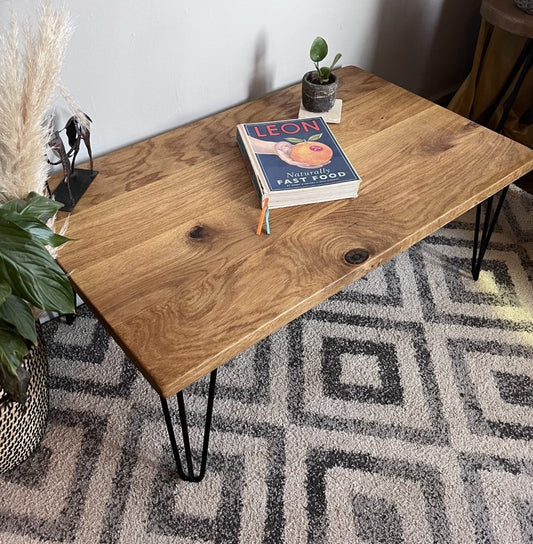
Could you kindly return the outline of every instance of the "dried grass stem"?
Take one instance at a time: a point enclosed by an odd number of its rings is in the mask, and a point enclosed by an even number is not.
[[[31,190],[44,195],[49,169],[46,157],[51,130],[51,109],[59,79],[63,56],[71,33],[70,20],[66,9],[53,9],[48,1],[41,4],[37,31],[33,32],[28,20],[22,27],[22,33],[15,14],[5,32],[0,38],[0,204],[15,198],[25,198]]]

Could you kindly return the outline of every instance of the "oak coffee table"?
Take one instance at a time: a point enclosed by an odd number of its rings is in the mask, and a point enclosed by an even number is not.
[[[533,151],[354,66],[337,70],[343,104],[342,123],[330,127],[363,180],[357,199],[271,210],[271,235],[255,236],[260,207],[235,140],[236,124],[298,117],[300,86],[292,86],[97,159],[98,175],[71,215],[68,235],[75,239],[61,250],[59,260],[79,294],[160,396],[179,476],[195,482],[204,477],[217,368],[225,362],[512,183],[533,168]],[[194,470],[182,391],[209,372],[211,376],[200,470]],[[176,394],[186,462],[182,467],[167,399]],[[493,213],[488,215],[481,237],[487,245]]]

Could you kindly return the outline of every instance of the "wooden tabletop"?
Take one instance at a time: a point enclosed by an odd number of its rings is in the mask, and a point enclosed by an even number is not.
[[[533,15],[527,13],[516,6],[513,0],[483,0],[480,9],[481,16],[489,23],[513,34],[528,38],[533,38]]]
[[[297,118],[300,93],[299,84],[110,154],[95,161],[98,176],[72,214],[68,234],[78,240],[68,243],[60,252],[60,263],[71,275],[73,285],[155,389],[165,397],[169,397],[335,293],[408,248],[533,168],[533,151],[525,147],[353,66],[337,70],[340,82],[339,97],[343,99],[342,123],[330,127],[363,180],[358,199],[271,210],[271,235],[255,236],[260,207],[234,137],[237,123]],[[371,256],[361,265],[349,265],[344,254],[355,248],[365,248]]]

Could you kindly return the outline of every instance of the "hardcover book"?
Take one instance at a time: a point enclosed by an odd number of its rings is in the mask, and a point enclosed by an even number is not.
[[[238,124],[236,138],[262,206],[267,197],[269,209],[356,197],[361,179],[341,148],[322,116],[304,119],[295,119],[279,121]]]

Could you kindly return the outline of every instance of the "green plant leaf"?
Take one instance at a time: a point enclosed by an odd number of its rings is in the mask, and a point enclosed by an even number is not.
[[[341,53],[337,53],[331,65],[330,66],[330,71],[332,71],[342,56],[342,54]]]
[[[319,75],[319,79],[321,84],[324,84],[329,82],[330,74],[331,72],[329,68],[325,66],[320,68]]]
[[[44,223],[41,221],[30,216],[16,213],[6,213],[1,216],[6,221],[14,224],[31,234],[44,245],[48,245],[55,248],[60,246],[69,241],[70,239],[64,236],[57,234]]]
[[[326,41],[322,37],[318,36],[313,40],[310,50],[310,57],[313,62],[319,62],[323,60],[326,56],[328,52],[328,47]]]
[[[308,141],[316,141],[320,139],[322,137],[323,133],[321,133],[313,135],[308,138]]]
[[[35,219],[41,219],[51,217],[56,214],[59,209],[63,207],[63,204],[59,202],[34,192],[30,192],[26,199],[26,206],[21,210],[21,214],[29,216]]]
[[[47,217],[54,215],[63,204],[57,202],[33,192],[28,195],[27,199],[23,200],[17,199],[9,201],[0,207],[0,218],[15,224],[22,228],[34,236],[45,245],[49,245],[57,248],[71,239],[60,235],[53,232],[41,219]]]
[[[16,376],[17,369],[20,365],[24,357],[27,353],[29,349],[23,339],[13,327],[2,320],[0,320],[0,363],[12,376]]]
[[[35,323],[35,318],[28,304],[21,299],[11,294],[0,307],[0,319],[14,326],[16,330],[21,336],[35,344],[37,343],[37,335]]]
[[[5,214],[14,212],[19,213],[27,204],[25,200],[17,199],[13,199],[3,204],[0,208],[0,217],[4,217]]]
[[[11,289],[9,285],[1,280],[0,281],[0,305],[2,305],[7,298],[11,293]]]
[[[293,137],[288,137],[284,139],[290,143],[295,144],[304,142],[305,140]]]
[[[11,286],[13,294],[44,310],[55,311],[62,313],[73,313],[75,308],[73,291],[66,275],[42,244],[33,238],[31,234],[11,223],[0,218],[0,238],[2,242],[0,246],[0,278]]]
[[[25,404],[29,379],[28,372],[24,367],[20,366],[23,359],[29,350],[18,334],[13,329],[3,324],[0,320],[0,385],[11,399]]]
[[[63,207],[63,204],[57,201],[34,192],[30,192],[26,198],[27,199],[14,199],[7,202],[0,206],[0,217],[4,217],[6,214],[17,213],[36,220],[44,220],[55,215],[59,209]]]
[[[10,400],[25,404],[27,399],[27,391],[29,383],[29,376],[27,370],[23,367],[19,367],[15,375],[14,376],[6,372],[4,367],[0,364],[0,384],[2,388],[7,394],[7,395]]]

